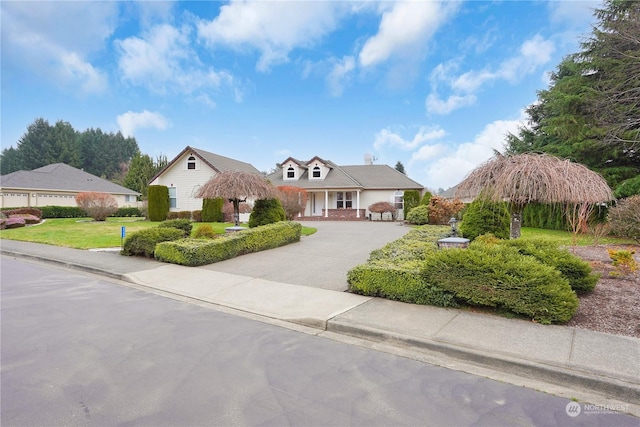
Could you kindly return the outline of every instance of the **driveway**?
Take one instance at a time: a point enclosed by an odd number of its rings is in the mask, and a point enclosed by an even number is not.
[[[310,236],[303,237],[300,242],[262,252],[254,253],[201,267],[205,269],[287,283],[340,291],[346,291],[348,287],[346,273],[355,266],[366,262],[371,251],[399,238],[408,232],[410,228],[399,223],[370,221],[354,222],[319,222],[302,222],[306,226],[317,228],[317,232]]]

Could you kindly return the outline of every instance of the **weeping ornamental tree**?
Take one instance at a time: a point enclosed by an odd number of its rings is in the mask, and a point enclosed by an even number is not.
[[[200,189],[196,195],[197,198],[206,198],[210,199],[221,198],[228,200],[233,203],[235,226],[239,226],[239,206],[241,202],[245,202],[247,198],[264,199],[274,198],[278,195],[274,186],[262,175],[238,171],[224,171],[209,179]]]
[[[510,237],[515,238],[520,237],[522,211],[527,203],[536,202],[561,206],[576,231],[586,219],[597,204],[613,200],[613,194],[606,182],[600,175],[579,164],[545,154],[521,154],[510,156],[497,155],[474,170],[457,186],[456,197],[475,197],[481,194],[486,200],[494,202],[507,201],[510,206],[511,218]]]

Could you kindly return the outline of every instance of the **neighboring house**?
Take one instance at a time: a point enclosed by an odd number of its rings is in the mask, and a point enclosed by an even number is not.
[[[350,220],[381,219],[379,214],[369,215],[368,206],[377,202],[390,202],[398,209],[398,219],[403,219],[403,194],[405,190],[418,190],[422,196],[424,187],[388,165],[380,165],[368,164],[362,165],[340,166],[316,156],[308,161],[300,161],[290,157],[282,163],[282,167],[268,176],[269,180],[276,186],[291,186],[303,188],[308,192],[307,206],[301,216],[306,219]]]
[[[202,199],[194,197],[202,186],[211,178],[224,171],[239,171],[260,174],[258,170],[250,164],[222,156],[199,149],[188,146],[180,153],[150,181],[148,185],[162,185],[168,187],[169,191],[171,211],[192,211],[202,209]]]
[[[137,197],[141,194],[63,163],[52,164],[30,171],[18,171],[5,175],[0,176],[0,207],[11,207],[71,206],[76,206],[76,194],[83,192],[98,192],[111,194],[116,200],[119,207],[137,206]]]

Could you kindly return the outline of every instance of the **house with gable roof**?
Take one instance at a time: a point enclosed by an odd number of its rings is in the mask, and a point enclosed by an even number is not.
[[[63,163],[55,163],[29,171],[22,170],[0,176],[0,207],[6,208],[17,207],[68,206],[76,206],[76,194],[83,192],[98,192],[110,194],[114,197],[119,207],[137,207],[137,197],[140,193],[124,187],[84,171]]]
[[[170,211],[192,211],[202,209],[202,199],[194,197],[203,185],[211,178],[224,171],[239,171],[258,174],[262,173],[251,164],[219,155],[200,149],[187,146],[155,176],[150,180],[149,185],[162,185],[168,187],[170,199]]]
[[[379,215],[369,216],[368,206],[377,202],[390,202],[398,209],[398,219],[403,219],[403,195],[405,190],[418,190],[422,196],[423,186],[390,166],[372,164],[341,166],[317,156],[308,161],[301,161],[291,157],[282,162],[282,166],[267,177],[274,186],[291,186],[305,189],[308,194],[308,200],[301,219],[310,220],[353,220],[378,219]]]

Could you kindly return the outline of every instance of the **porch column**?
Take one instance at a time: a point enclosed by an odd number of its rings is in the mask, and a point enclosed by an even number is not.
[[[360,209],[359,205],[360,201],[360,190],[357,190],[356,199],[356,218],[360,218]]]
[[[325,204],[324,202],[325,208],[325,217],[328,217],[329,208],[328,203],[328,190],[325,190]]]

